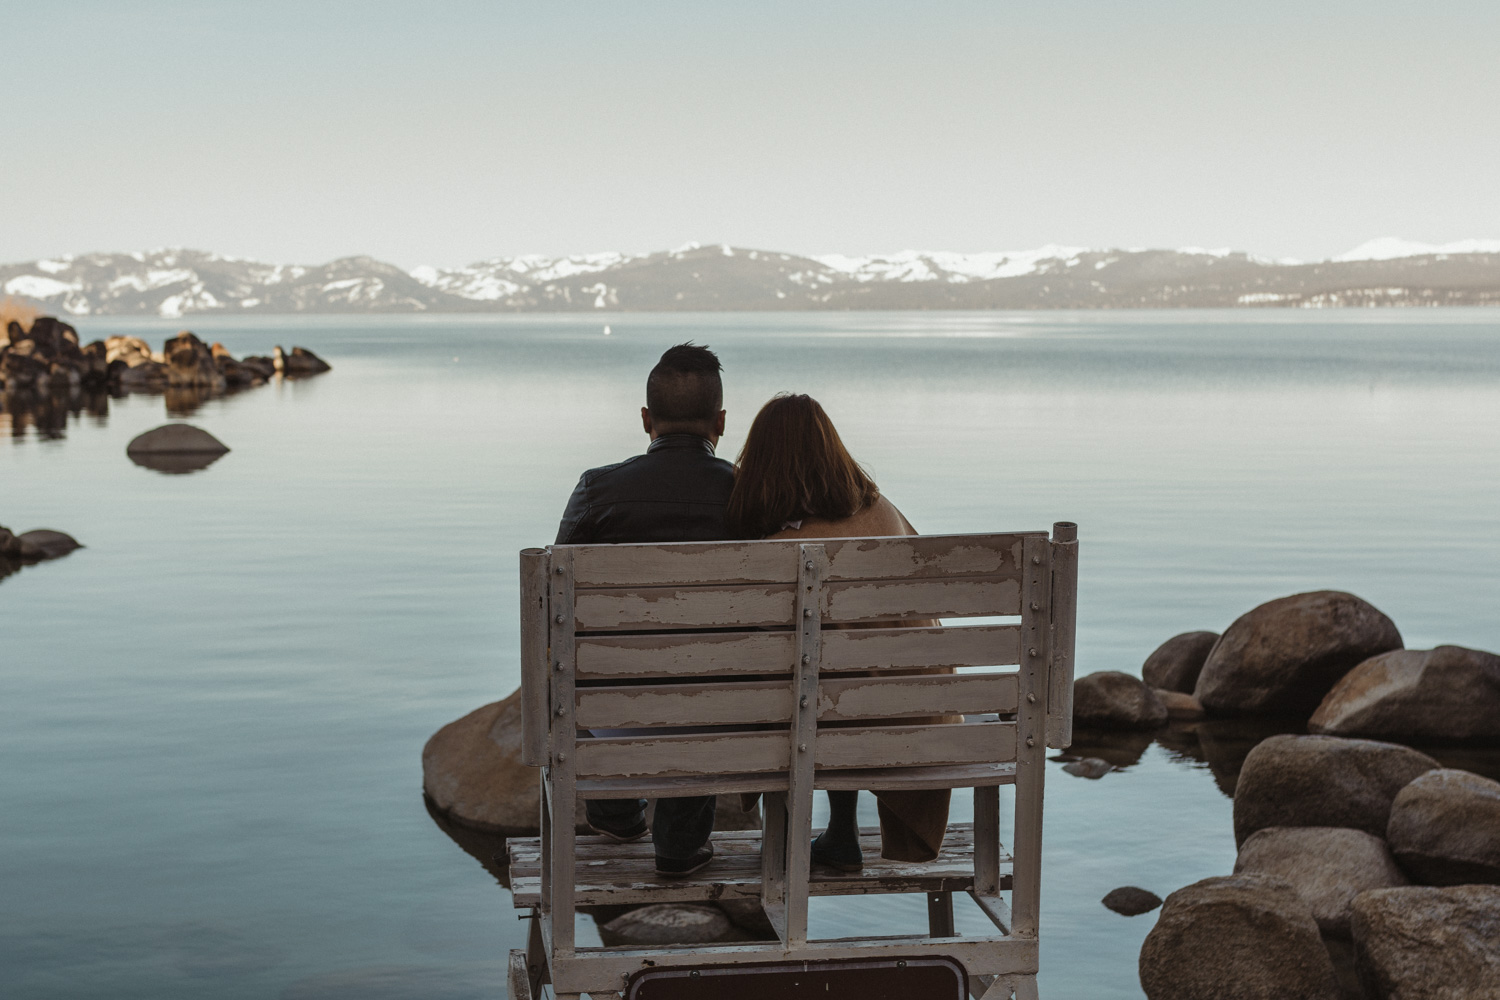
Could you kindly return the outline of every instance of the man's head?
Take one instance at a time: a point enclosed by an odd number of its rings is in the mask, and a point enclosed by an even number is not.
[[[688,342],[668,349],[647,377],[647,405],[642,408],[643,427],[653,440],[664,434],[687,433],[699,435],[716,444],[724,429],[723,391],[720,375],[722,367],[716,355],[708,348]]]

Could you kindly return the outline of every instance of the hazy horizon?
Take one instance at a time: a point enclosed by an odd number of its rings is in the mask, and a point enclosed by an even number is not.
[[[27,145],[7,158],[3,177],[13,196],[0,231],[0,260],[17,262],[71,253],[184,246],[272,262],[313,262],[363,254],[403,266],[458,266],[500,255],[661,251],[693,240],[814,255],[1018,250],[1052,244],[1097,247],[1230,247],[1274,258],[1326,259],[1384,235],[1435,244],[1500,237],[1500,195],[1485,168],[1500,159],[1500,133],[1480,127],[1500,86],[1500,62],[1491,58],[1500,7],[1466,0],[1435,9],[1408,2],[1240,5],[1172,0],[1126,9],[1097,0],[1067,0],[1037,8],[963,1],[934,8],[886,3],[799,5],[773,1],[748,10],[680,3],[563,9],[460,1],[434,8],[386,1],[349,8],[271,0],[213,5],[154,0],[123,7],[94,0],[63,0],[49,5],[7,4],[7,125]]]

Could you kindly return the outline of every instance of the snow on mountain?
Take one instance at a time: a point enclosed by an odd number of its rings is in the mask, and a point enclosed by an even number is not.
[[[1385,237],[1371,240],[1331,260],[1337,262],[1390,260],[1409,257],[1435,255],[1487,254],[1500,253],[1500,240],[1486,240],[1470,239],[1441,245],[1429,244],[1392,237]]]
[[[350,257],[315,266],[272,264],[191,250],[165,249],[134,253],[72,255],[0,266],[0,293],[24,296],[50,311],[74,315],[137,314],[177,317],[198,313],[566,311],[572,310],[969,309],[1500,304],[1500,241],[1469,241],[1438,246],[1389,239],[1373,241],[1331,262],[1271,260],[1225,249],[1093,249],[1055,244],[1030,250],[975,253],[912,250],[886,255],[808,257],[781,252],[692,243],[648,255],[616,252],[554,257],[538,255],[501,256],[456,268],[420,267],[408,271],[368,257]]]

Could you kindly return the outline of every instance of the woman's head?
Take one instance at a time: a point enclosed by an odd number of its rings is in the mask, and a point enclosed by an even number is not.
[[[852,459],[827,414],[817,401],[806,395],[782,394],[769,400],[755,417],[737,463],[736,478],[727,513],[730,525],[743,537],[760,537],[779,531],[786,521],[808,518],[836,520],[852,516],[876,499],[879,489],[867,473]]]

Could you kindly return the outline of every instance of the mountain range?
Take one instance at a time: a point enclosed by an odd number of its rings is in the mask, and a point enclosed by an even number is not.
[[[1500,304],[1500,241],[1473,240],[1438,246],[1385,238],[1325,261],[1273,260],[1241,252],[1195,248],[1105,250],[1054,245],[1028,251],[971,253],[909,251],[883,256],[804,255],[699,243],[656,253],[497,257],[460,268],[418,267],[409,271],[362,255],[313,266],[272,264],[187,249],[72,255],[0,266],[0,289],[66,316],[139,314],[174,317],[194,313],[323,313],[740,310],[1430,306]]]

